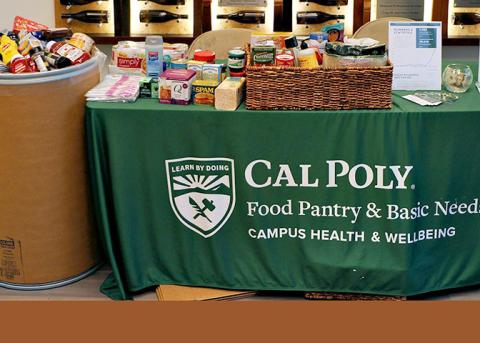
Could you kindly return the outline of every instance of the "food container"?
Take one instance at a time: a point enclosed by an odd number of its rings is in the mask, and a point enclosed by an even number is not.
[[[156,80],[150,77],[146,77],[139,81],[141,82],[140,83],[139,96],[141,98],[148,98],[157,99],[158,97],[158,80]]]
[[[228,52],[228,67],[230,71],[230,72],[237,73],[243,73],[246,64],[245,62],[245,58],[246,54],[244,50],[237,49],[233,49]]]
[[[178,59],[180,60],[175,60],[171,62],[171,68],[174,69],[187,69],[188,64],[188,60],[184,59]]]
[[[205,80],[211,80],[215,81],[219,84],[222,80],[222,71],[223,65],[221,64],[204,64],[202,68],[202,79]]]
[[[470,87],[473,82],[473,73],[471,69],[468,65],[454,64],[449,64],[445,69],[442,77],[443,83],[446,89],[451,92],[456,93],[465,93]]]
[[[192,95],[194,105],[207,105],[214,106],[215,102],[215,91],[219,84],[219,82],[212,80],[194,80],[192,87]]]
[[[254,46],[252,49],[252,57],[253,65],[258,66],[271,66],[275,64],[275,54],[276,50],[275,46],[271,45],[266,45],[262,46]]]
[[[300,50],[298,53],[298,63],[301,68],[316,68],[319,66],[318,61],[316,55],[315,49],[311,48],[307,48],[307,49]]]
[[[74,33],[70,39],[68,43],[88,53],[91,53],[95,43],[93,39],[87,35],[82,33]]]
[[[207,63],[215,63],[215,61],[216,55],[214,51],[206,50],[199,50],[201,51],[196,51],[194,54],[194,60],[197,61],[201,61]]]
[[[0,74],[0,108],[4,109],[0,118],[0,176],[0,286],[17,289],[36,290],[57,287],[76,281],[94,271],[100,260],[97,244],[97,232],[93,224],[88,186],[85,141],[85,93],[99,83],[99,58],[94,57],[82,64],[45,73]]]
[[[191,102],[192,84],[196,77],[196,73],[192,70],[176,69],[170,69],[161,74],[159,81],[159,102],[165,104],[172,104],[187,105]]]
[[[192,60],[187,62],[187,68],[188,70],[192,70],[196,72],[196,78],[198,79],[202,79],[202,75],[203,65],[207,63],[203,61],[200,61]]]
[[[117,45],[113,46],[112,51],[112,61],[110,67],[109,65],[110,72],[115,74],[122,73],[126,73],[140,75],[145,74],[146,69],[145,50],[145,42],[140,42],[120,41]]]

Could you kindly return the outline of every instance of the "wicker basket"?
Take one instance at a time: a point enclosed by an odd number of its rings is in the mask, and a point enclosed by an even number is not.
[[[247,84],[246,105],[247,109],[256,110],[290,109],[297,110],[313,110],[318,109],[329,110],[352,109],[388,109],[392,107],[392,81],[393,67],[389,61],[386,67],[327,69],[323,68],[309,69],[303,69],[296,67],[256,66],[248,65],[246,74]],[[250,55],[246,59],[250,61]]]

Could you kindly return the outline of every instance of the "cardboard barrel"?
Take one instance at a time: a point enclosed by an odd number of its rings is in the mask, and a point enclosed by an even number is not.
[[[14,75],[10,74],[0,74],[0,286],[18,289],[41,289],[57,287],[77,280],[94,271],[99,262],[96,236],[90,211],[84,133],[85,93],[99,82],[100,76],[97,58],[93,58],[83,64],[51,72]]]

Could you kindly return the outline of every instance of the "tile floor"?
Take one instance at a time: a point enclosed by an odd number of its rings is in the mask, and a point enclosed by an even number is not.
[[[0,288],[0,301],[13,300],[37,300],[41,301],[46,300],[59,300],[80,301],[84,300],[107,301],[111,299],[99,292],[99,287],[111,271],[105,266],[93,275],[74,284],[59,288],[50,290],[38,291],[18,291]],[[410,298],[414,300],[480,300],[480,284],[479,286],[453,290],[438,292]],[[302,292],[264,292],[254,297],[238,300],[241,301],[255,301],[274,300],[281,301],[304,300]],[[153,301],[157,300],[156,296],[153,290],[144,293],[135,297],[135,301]]]

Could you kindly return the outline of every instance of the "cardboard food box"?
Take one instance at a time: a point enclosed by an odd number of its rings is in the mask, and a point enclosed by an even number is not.
[[[219,84],[217,81],[209,80],[195,80],[192,85],[193,103],[196,105],[207,105],[214,106],[215,102],[215,91]]]
[[[252,49],[253,65],[258,66],[270,66],[275,65],[275,57],[276,49],[274,45],[267,45],[263,46],[254,46]]]
[[[234,77],[228,77],[216,88],[215,93],[215,109],[220,110],[235,111],[243,100],[244,98],[246,78],[242,78]]]
[[[222,80],[222,71],[223,65],[221,64],[204,64],[202,70],[202,79],[205,80],[210,80],[217,81],[219,84]]]
[[[196,78],[198,79],[202,79],[202,76],[203,66],[207,63],[202,61],[189,60],[187,63],[187,69],[190,70],[194,70],[196,73]]]
[[[158,81],[150,77],[144,77],[140,82],[140,90],[139,97],[142,98],[150,98],[154,99],[158,98]]]
[[[160,75],[159,84],[159,102],[165,104],[174,104],[187,105],[190,103],[192,92],[192,85],[196,78],[196,72],[192,70],[176,69],[169,69]]]

